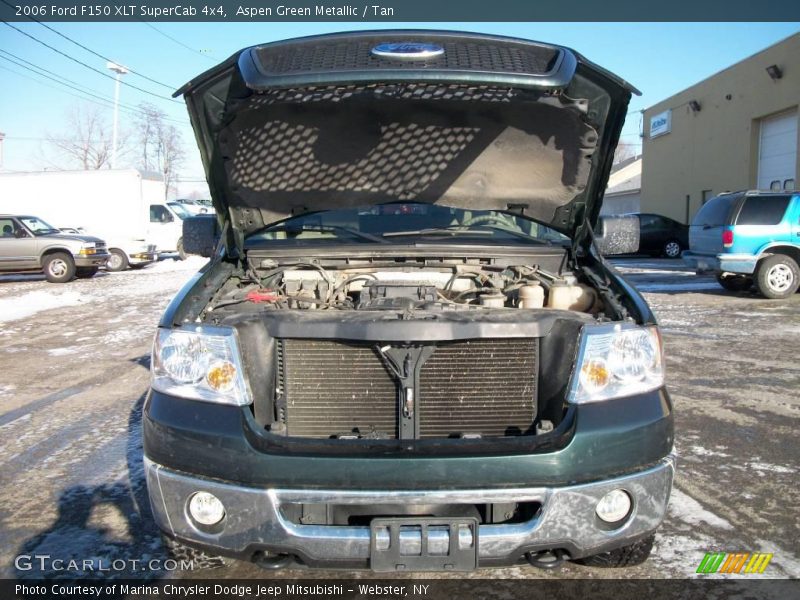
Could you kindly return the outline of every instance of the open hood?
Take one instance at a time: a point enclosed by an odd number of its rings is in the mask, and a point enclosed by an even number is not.
[[[459,208],[511,211],[540,221],[582,243],[588,243],[587,226],[597,219],[615,149],[633,87],[568,49],[524,40],[484,35],[427,31],[386,31],[336,34],[278,42],[246,49],[195,79],[175,93],[184,94],[199,143],[212,195],[228,244],[241,248],[243,237],[269,223],[306,212],[398,201],[434,203]]]

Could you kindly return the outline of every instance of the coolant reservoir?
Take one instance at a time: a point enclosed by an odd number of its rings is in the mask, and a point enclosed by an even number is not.
[[[588,311],[593,305],[597,297],[596,292],[589,286],[582,284],[571,284],[556,282],[550,288],[548,300],[548,307],[556,309],[571,310],[582,312]]]
[[[505,306],[506,296],[501,293],[485,293],[480,295],[480,304],[484,306],[496,308],[502,308]]]
[[[543,308],[544,304],[544,291],[542,287],[538,282],[536,282],[520,287],[518,291],[519,299],[519,308],[527,309],[536,308]]]

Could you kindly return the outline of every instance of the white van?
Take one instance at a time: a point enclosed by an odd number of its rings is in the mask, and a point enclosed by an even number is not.
[[[159,252],[178,252],[183,256],[181,239],[182,231],[182,220],[165,205],[165,185],[161,174],[145,172],[134,169],[84,171],[52,171],[6,174],[0,174],[0,212],[34,214],[59,228],[73,228],[99,237],[106,241],[111,255],[106,268],[115,271],[122,270],[130,266],[141,266],[156,260]]]

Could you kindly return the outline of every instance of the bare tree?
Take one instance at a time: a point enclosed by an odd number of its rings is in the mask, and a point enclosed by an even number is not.
[[[167,195],[176,189],[179,170],[185,160],[185,153],[181,134],[175,126],[166,122],[166,114],[156,107],[148,103],[141,103],[139,107],[139,114],[136,119],[135,132],[139,146],[138,151],[139,155],[138,164],[143,170],[161,172],[164,177]]]
[[[636,156],[639,154],[639,148],[637,144],[626,142],[620,142],[617,146],[614,156],[614,165]]]
[[[46,135],[47,144],[58,152],[62,160],[56,160],[55,165],[61,167],[77,166],[85,170],[95,170],[109,167],[112,142],[108,127],[101,108],[87,105],[81,105],[71,108],[67,113],[65,122],[67,130],[61,133]]]

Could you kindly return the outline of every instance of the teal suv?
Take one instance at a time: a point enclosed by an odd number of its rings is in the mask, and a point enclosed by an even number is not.
[[[754,286],[764,296],[771,299],[788,298],[800,288],[800,194],[796,192],[745,191],[720,195],[712,199],[702,207],[691,224],[689,237],[690,249],[682,254],[684,261],[699,272],[714,272],[720,284],[726,289],[733,291],[744,291]]]

